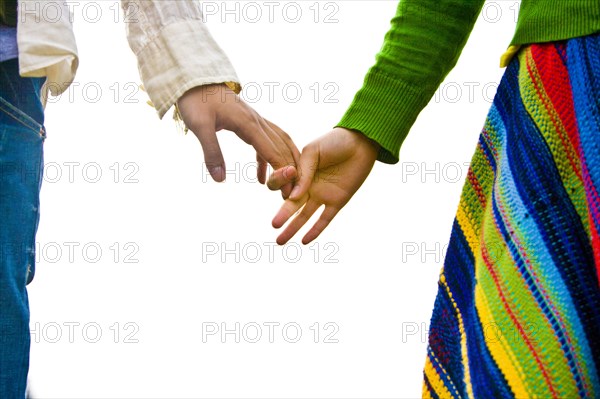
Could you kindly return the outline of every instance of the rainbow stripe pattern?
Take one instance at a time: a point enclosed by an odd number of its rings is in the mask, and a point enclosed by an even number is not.
[[[469,171],[454,224],[431,321],[428,350],[424,373],[423,398],[600,398],[600,236],[600,34],[559,42],[524,46],[506,69],[482,132]]]

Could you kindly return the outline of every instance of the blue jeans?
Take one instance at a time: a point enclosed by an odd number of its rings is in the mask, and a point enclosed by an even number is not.
[[[44,78],[23,78],[19,76],[17,58],[0,63],[0,399],[21,399],[25,397],[29,360],[30,340],[29,321],[30,315],[26,286],[33,278],[35,267],[35,239],[39,218],[39,194],[42,180],[43,160],[43,144],[45,136],[43,108],[40,99],[41,88],[44,82]]]

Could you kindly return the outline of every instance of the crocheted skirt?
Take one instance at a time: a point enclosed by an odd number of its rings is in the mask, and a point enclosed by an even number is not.
[[[600,196],[600,34],[565,41],[532,45],[522,48],[505,72],[483,129],[470,167],[453,227],[430,326],[428,351],[424,373],[423,398],[600,398]]]

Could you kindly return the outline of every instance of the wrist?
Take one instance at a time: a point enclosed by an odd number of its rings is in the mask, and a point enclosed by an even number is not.
[[[342,127],[337,127],[334,129],[340,129],[351,135],[361,143],[361,144],[371,148],[377,155],[382,147],[378,142],[372,139],[360,131],[355,129],[351,129]]]

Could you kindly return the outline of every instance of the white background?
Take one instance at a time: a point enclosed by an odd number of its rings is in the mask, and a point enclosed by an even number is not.
[[[229,173],[226,184],[212,183],[204,166],[200,145],[192,134],[183,135],[168,116],[160,122],[138,85],[136,61],[127,44],[117,1],[104,1],[74,8],[75,27],[81,62],[76,83],[67,94],[51,100],[47,108],[46,175],[42,191],[42,216],[37,238],[39,261],[34,282],[29,286],[32,336],[30,382],[34,398],[420,398],[428,325],[444,253],[468,164],[500,76],[499,59],[514,31],[518,1],[488,1],[459,63],[415,125],[402,148],[400,165],[377,164],[366,183],[313,246],[301,247],[300,235],[285,248],[273,246],[277,233],[269,223],[282,202],[279,195],[254,182],[254,151],[228,131],[219,134]],[[291,134],[299,148],[332,128],[348,106],[381,45],[398,2],[361,0],[329,2],[277,2],[271,19],[265,2],[205,2],[206,19],[214,36],[230,57],[246,87],[247,100],[263,115]],[[222,335],[222,328],[236,330],[240,332]],[[216,325],[220,330],[214,335],[205,334]],[[263,16],[253,24],[258,8]],[[277,84],[271,97],[267,86]]]

